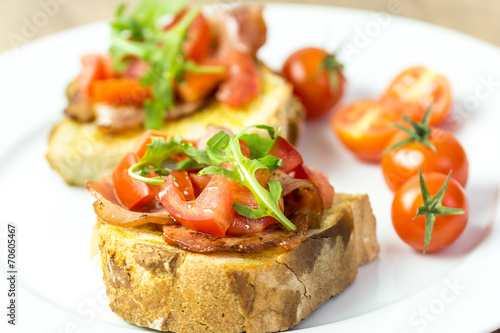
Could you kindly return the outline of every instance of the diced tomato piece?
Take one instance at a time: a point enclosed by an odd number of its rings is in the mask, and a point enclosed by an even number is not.
[[[78,77],[77,76],[77,81],[80,93],[85,97],[89,97],[91,92],[91,84],[98,80],[103,80],[107,78],[110,70],[106,60],[102,55],[96,54],[89,54],[82,56],[81,61],[82,65],[82,69]]]
[[[225,235],[227,229],[234,219],[233,198],[231,191],[231,180],[223,176],[215,175],[203,191],[196,200],[188,201],[183,201],[178,189],[175,185],[172,176],[168,176],[165,183],[161,185],[156,197],[164,206],[169,213],[186,228],[197,231],[221,237]]]
[[[153,202],[155,198],[155,193],[148,184],[131,178],[128,173],[128,169],[137,162],[140,160],[136,153],[129,153],[123,158],[115,169],[112,174],[116,194],[121,203],[129,209],[136,209],[147,206]]]
[[[172,138],[174,136],[167,134],[167,133],[156,130],[146,130],[146,131],[142,133],[140,137],[137,141],[133,149],[131,150],[134,152],[141,158],[144,156],[147,150],[147,145],[151,144],[152,140],[151,141],[151,136],[164,138],[165,140],[169,138]],[[189,140],[183,140],[183,142],[188,142],[192,144],[192,145],[196,147],[197,146],[196,142]]]
[[[284,172],[289,173],[303,163],[303,160],[301,155],[294,146],[285,139],[279,135],[276,140],[269,153],[271,155],[281,159],[283,163],[279,169]]]
[[[333,186],[330,183],[327,176],[319,170],[308,166],[303,165],[303,168],[307,174],[313,181],[317,186],[323,199],[325,208],[330,207],[333,203],[335,191]]]
[[[233,236],[240,236],[252,234],[262,231],[268,226],[279,222],[275,219],[268,216],[258,219],[251,219],[239,214],[235,210],[235,217],[227,231],[227,234]],[[243,185],[239,184],[235,181],[232,181],[232,189],[234,200],[234,202],[252,208],[258,208],[257,202],[254,196],[248,188]],[[256,176],[258,181],[265,184],[269,179],[269,172],[260,174]],[[279,207],[283,210],[285,207]]]
[[[189,173],[190,180],[191,180],[194,191],[194,193],[196,197],[200,195],[206,187],[210,181],[212,177],[213,176],[209,175],[198,176],[197,173]]]
[[[228,80],[221,84],[216,94],[216,98],[224,104],[230,107],[239,107],[249,102],[259,94],[260,86],[261,83],[257,66],[253,58],[248,54],[235,49],[234,49],[222,56],[222,58],[227,70]]]
[[[179,194],[184,201],[190,201],[195,200],[195,194],[192,182],[188,174],[185,170],[178,170],[170,172],[174,178],[174,184],[177,188]]]
[[[137,141],[132,151],[136,153],[140,159],[141,158],[145,155],[145,154],[148,148],[147,147],[152,141],[150,136],[161,137],[165,139],[166,139],[172,136],[167,134],[167,133],[155,130],[146,130],[146,131],[142,133],[140,137]]]
[[[117,105],[131,105],[142,106],[145,100],[151,97],[151,91],[150,87],[143,87],[139,81],[128,79],[110,79],[104,80],[94,81],[91,85],[90,97],[96,102],[102,102]]]
[[[186,39],[183,44],[183,51],[187,59],[197,62],[201,61],[209,55],[211,46],[211,29],[207,20],[201,12],[192,22],[187,31],[186,35]],[[185,8],[181,11],[180,11],[170,23],[163,28],[166,31],[177,25],[187,12],[189,8]]]
[[[239,140],[240,147],[242,155],[248,158],[251,158],[251,156],[249,148],[247,142],[243,140]]]
[[[203,99],[211,94],[217,87],[220,82],[226,78],[226,72],[209,74],[193,73],[185,70],[184,74],[183,81],[176,85],[176,89],[179,95],[183,101],[190,102],[195,102]]]

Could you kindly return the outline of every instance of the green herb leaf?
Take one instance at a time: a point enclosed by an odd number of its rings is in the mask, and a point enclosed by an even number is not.
[[[137,163],[130,167],[128,173],[134,179],[154,185],[160,185],[166,181],[161,177],[154,177],[150,178],[144,177],[152,172],[162,175],[168,175],[170,170],[202,168],[211,163],[206,151],[195,148],[191,143],[183,142],[179,135],[173,139],[169,138],[166,140],[160,137],[151,136],[152,142],[147,146],[148,148],[144,156]],[[189,158],[180,162],[176,162],[170,158],[181,154]]]
[[[270,216],[276,219],[285,226],[288,230],[296,230],[295,225],[281,212],[278,201],[281,193],[281,188],[277,182],[268,182],[269,191],[263,187],[256,179],[255,172],[259,169],[269,169],[274,168],[282,162],[274,157],[263,156],[260,160],[247,158],[242,154],[239,140],[243,138],[247,130],[253,127],[267,130],[272,140],[274,140],[274,130],[268,126],[250,126],[231,138],[225,133],[221,131],[212,137],[207,143],[207,153],[214,165],[201,170],[199,174],[219,174],[235,180],[249,189],[257,200],[258,208],[254,209],[246,207],[237,204],[233,206],[241,214],[249,218],[259,218],[265,216]],[[262,153],[253,146],[261,140],[256,140],[255,136],[251,136],[250,142],[247,142],[250,151],[255,150],[257,155]],[[233,166],[234,170],[229,170],[221,166],[222,163],[229,163]]]

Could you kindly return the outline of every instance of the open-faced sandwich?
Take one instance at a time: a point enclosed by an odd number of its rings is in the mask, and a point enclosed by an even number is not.
[[[120,6],[111,25],[111,45],[108,54],[90,54],[83,56],[81,73],[67,88],[68,105],[65,110],[66,118],[55,126],[50,136],[47,158],[51,166],[68,184],[83,186],[86,180],[96,180],[112,171],[123,155],[130,150],[144,129],[154,129],[196,140],[204,133],[208,125],[216,125],[238,131],[251,124],[264,123],[277,128],[282,125],[282,135],[294,143],[304,116],[303,107],[293,96],[291,87],[282,77],[272,72],[256,58],[256,53],[266,40],[266,26],[260,5],[246,5],[215,9],[207,14],[202,12],[200,6],[186,6],[183,0],[143,0],[130,15],[125,15],[125,6]]]
[[[305,165],[299,152],[270,126],[260,125],[245,129],[234,136],[227,129],[193,142],[151,131],[146,132],[132,151],[126,154],[110,176],[86,184],[96,201],[93,206],[98,219],[94,232],[94,246],[98,248],[104,281],[111,308],[118,316],[134,324],[159,330],[175,332],[273,332],[285,330],[298,324],[328,299],[344,290],[356,277],[359,266],[376,258],[379,248],[375,233],[375,221],[367,195],[335,194],[326,176],[320,171]]]

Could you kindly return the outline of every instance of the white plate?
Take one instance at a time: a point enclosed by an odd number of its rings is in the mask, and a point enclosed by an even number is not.
[[[444,74],[451,82],[455,98],[454,111],[461,124],[455,134],[468,152],[470,163],[470,179],[467,190],[471,208],[470,221],[464,233],[456,243],[438,254],[422,256],[403,244],[393,230],[390,218],[391,193],[386,187],[378,166],[359,163],[343,149],[329,128],[327,117],[308,123],[299,147],[308,163],[327,171],[338,192],[369,193],[378,224],[377,232],[381,247],[379,259],[359,269],[358,279],[342,294],[330,300],[295,329],[302,332],[320,332],[364,330],[387,332],[460,331],[486,331],[499,328],[500,269],[498,264],[500,251],[499,219],[495,208],[498,203],[500,164],[498,154],[500,114],[500,80],[500,49],[469,37],[423,23],[360,11],[323,7],[288,5],[269,5],[265,11],[270,32],[268,42],[259,55],[276,70],[291,51],[306,45],[333,46],[347,36],[349,54],[344,54],[348,87],[344,102],[378,96],[396,74],[410,65],[423,64]],[[62,117],[65,85],[78,73],[80,56],[84,53],[105,51],[108,44],[108,24],[98,23],[53,35],[0,55],[0,89],[2,96],[0,135],[0,198],[2,217],[1,233],[5,241],[6,222],[18,223],[19,308],[18,312],[19,328],[58,332],[107,332],[128,329],[141,329],[119,319],[107,307],[99,270],[89,258],[89,245],[94,216],[91,206],[92,198],[84,189],[69,187],[50,169],[44,158],[47,139],[52,125]],[[1,266],[5,272],[6,246],[2,245]],[[3,295],[8,290],[3,277],[0,290]],[[85,144],[74,149],[89,149]],[[489,86],[485,80],[494,81]]]

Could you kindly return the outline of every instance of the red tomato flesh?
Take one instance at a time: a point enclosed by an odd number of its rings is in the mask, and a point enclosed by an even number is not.
[[[143,87],[138,80],[127,79],[110,79],[95,81],[91,84],[90,91],[90,97],[94,102],[101,103],[99,102],[115,105],[129,105],[142,106],[145,100],[151,97],[151,89],[148,87]]]
[[[398,75],[390,85],[384,94],[384,98],[396,98],[404,102],[413,103],[420,108],[420,117],[422,120],[428,107],[432,102],[430,124],[433,125],[442,121],[447,117],[450,111],[452,102],[451,90],[447,79],[443,76],[432,71],[425,67],[419,66],[415,66],[407,69]]]
[[[230,107],[239,107],[249,102],[259,94],[260,86],[261,83],[256,63],[251,56],[243,52],[234,49],[222,56],[223,62],[226,66],[226,71],[229,78],[221,84],[216,94],[216,99]]]
[[[269,154],[282,160],[282,164],[279,169],[286,173],[290,172],[303,163],[303,160],[301,155],[295,147],[285,139],[279,135],[276,139],[274,144],[269,152]]]
[[[376,162],[380,159],[382,152],[386,149],[389,142],[398,130],[388,125],[392,123],[401,123],[402,118],[405,114],[415,121],[418,114],[418,109],[413,105],[403,103],[393,99],[386,99],[384,100],[365,100],[356,102],[343,107],[336,112],[332,118],[331,125],[334,130],[344,145],[359,159],[368,162]]]
[[[228,228],[234,219],[233,198],[231,190],[231,180],[223,176],[214,175],[207,186],[199,196],[194,200],[188,201],[184,201],[181,196],[179,190],[175,185],[172,176],[166,177],[166,182],[158,187],[157,198],[171,215],[185,227],[196,231],[221,237],[225,235]]]
[[[150,205],[155,200],[155,193],[148,184],[131,178],[128,173],[128,169],[137,162],[140,160],[136,153],[129,153],[123,158],[113,172],[112,176],[117,197],[123,205],[132,210],[135,209]]]

